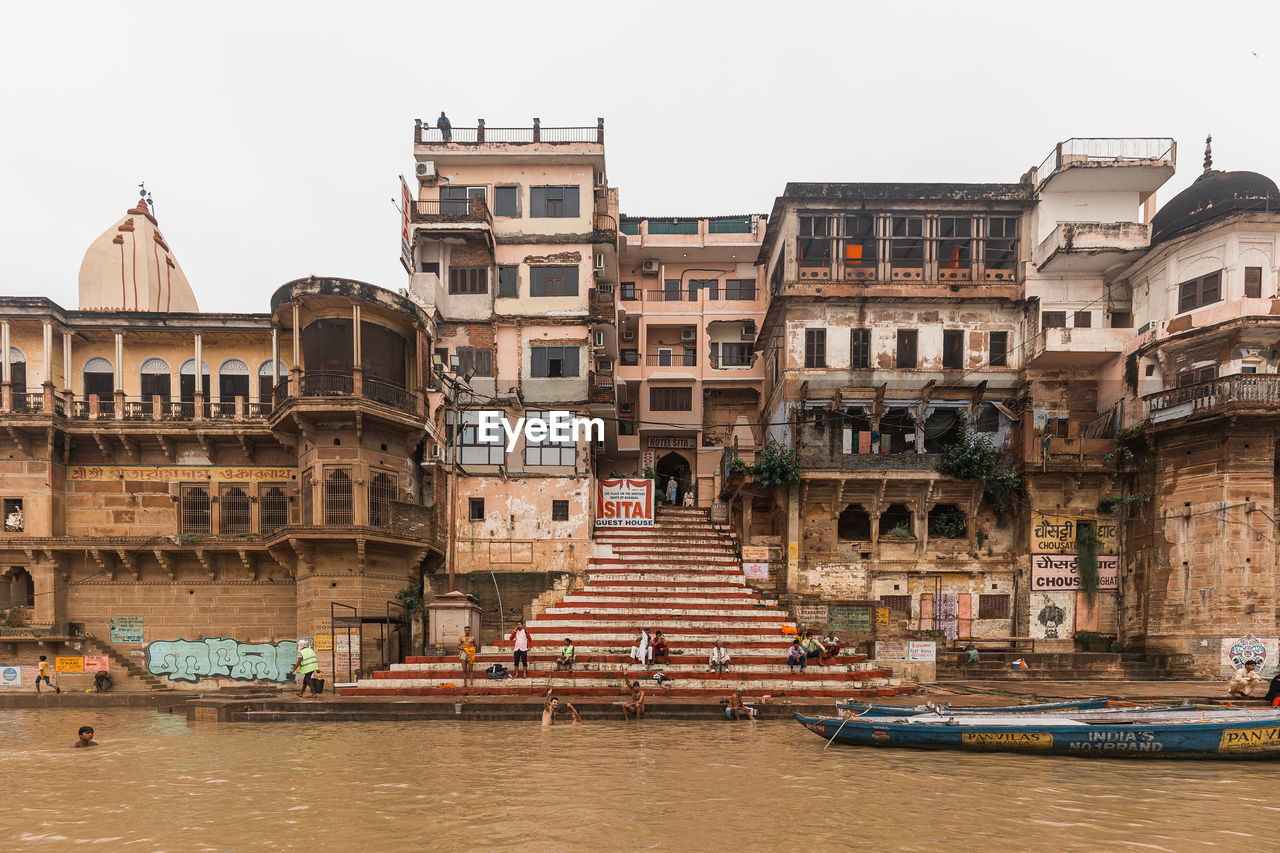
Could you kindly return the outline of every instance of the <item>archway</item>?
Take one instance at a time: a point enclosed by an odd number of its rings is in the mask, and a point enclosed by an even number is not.
[[[6,599],[5,608],[30,607],[34,606],[34,584],[32,576],[23,566],[12,566],[0,575],[0,595]]]
[[[677,481],[677,490],[674,503],[679,506],[685,494],[692,485],[692,480],[690,475],[691,467],[687,459],[679,453],[672,451],[658,459],[655,469],[658,490],[664,495],[668,494],[668,481],[673,478]]]

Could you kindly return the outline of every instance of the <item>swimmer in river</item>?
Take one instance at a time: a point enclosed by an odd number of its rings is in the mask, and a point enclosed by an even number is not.
[[[639,681],[634,681],[630,688],[630,702],[624,702],[622,706],[624,714],[624,720],[630,719],[629,715],[633,713],[637,721],[644,712],[645,708],[644,706],[645,692],[640,686]]]
[[[94,729],[89,726],[82,726],[78,731],[78,739],[72,746],[72,748],[85,748],[98,746],[97,742],[93,740],[94,734]]]
[[[555,724],[555,718],[560,709],[562,704],[558,698],[553,696],[549,689],[544,705],[542,716],[542,726],[547,727]],[[571,703],[565,702],[563,706],[569,710],[572,720],[571,725],[580,725],[582,721],[579,713]]]

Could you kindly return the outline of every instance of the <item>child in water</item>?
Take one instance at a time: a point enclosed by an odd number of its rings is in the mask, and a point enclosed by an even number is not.
[[[78,731],[78,739],[72,746],[72,748],[85,748],[97,746],[97,742],[93,740],[94,734],[94,729],[89,726],[82,726]]]

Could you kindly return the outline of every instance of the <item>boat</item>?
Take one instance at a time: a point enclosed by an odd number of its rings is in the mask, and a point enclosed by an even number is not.
[[[1105,698],[1091,698],[1072,701],[1023,705],[980,707],[925,704],[907,707],[894,706],[850,701],[836,703],[837,709],[867,716],[889,716],[893,717],[935,714],[996,714],[1019,713],[1042,713],[1085,710],[1107,708],[1112,701]]]
[[[1172,719],[1166,714],[1133,714],[1103,719],[1056,714],[1036,715],[983,715],[825,718],[794,714],[798,722],[825,739],[847,745],[989,752],[996,751],[1085,756],[1250,759],[1280,758],[1280,714],[1229,710],[1222,712],[1187,711]]]

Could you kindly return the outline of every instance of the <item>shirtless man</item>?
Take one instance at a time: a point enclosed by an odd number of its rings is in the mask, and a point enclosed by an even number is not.
[[[740,690],[735,690],[728,701],[725,712],[728,719],[742,720],[744,717],[749,720],[754,720],[755,710],[745,705]]]
[[[567,708],[571,715],[572,725],[580,725],[582,721],[580,715],[571,703],[566,702],[562,704],[559,699],[553,696],[549,689],[544,705],[542,716],[542,726],[547,727],[555,724],[555,718],[561,707]]]
[[[72,746],[72,748],[85,748],[99,746],[93,739],[94,735],[94,729],[89,726],[82,726],[78,731],[78,739]]]
[[[477,646],[476,638],[472,635],[470,625],[464,627],[464,632],[458,639],[459,657],[463,674],[462,678],[464,687],[473,686],[474,678],[473,670],[475,661]]]
[[[645,692],[640,686],[639,681],[634,681],[631,686],[631,701],[623,704],[624,720],[630,719],[629,714],[634,713],[637,720],[644,712],[644,706]]]

